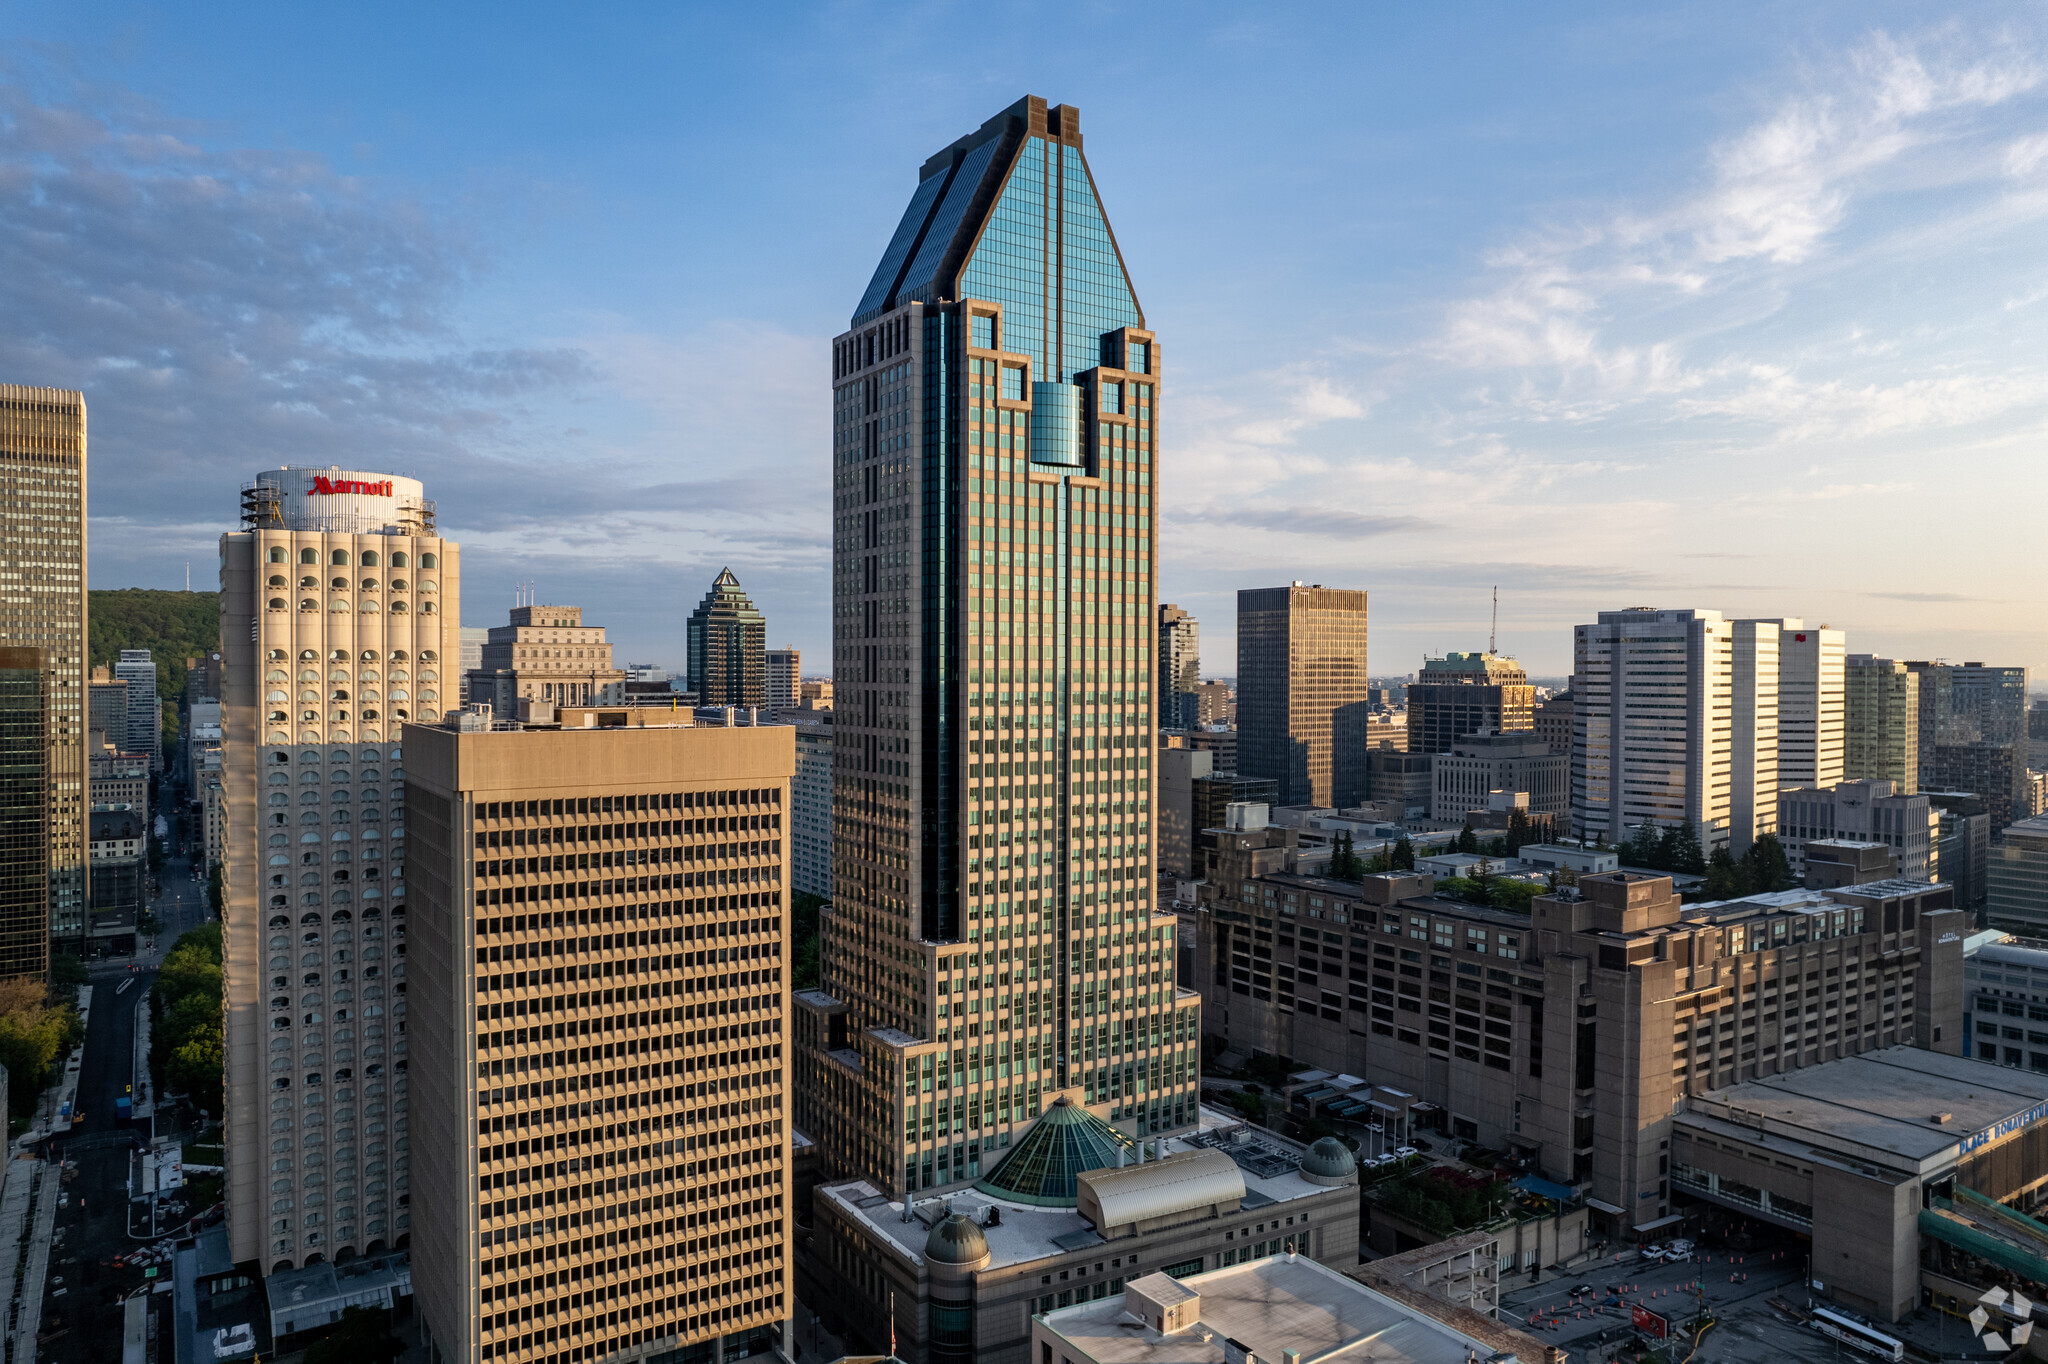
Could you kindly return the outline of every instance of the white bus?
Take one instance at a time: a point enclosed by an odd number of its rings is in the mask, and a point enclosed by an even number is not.
[[[1817,1330],[1854,1348],[1885,1360],[1902,1362],[1904,1355],[1903,1342],[1843,1315],[1824,1308],[1814,1308],[1809,1323]]]

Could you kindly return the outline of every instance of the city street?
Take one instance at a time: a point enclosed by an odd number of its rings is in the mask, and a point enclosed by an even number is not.
[[[58,1212],[42,1322],[42,1360],[81,1364],[120,1358],[123,1344],[123,1317],[117,1305],[145,1282],[142,1271],[106,1263],[146,1243],[130,1238],[127,1183],[132,1149],[144,1142],[146,1133],[115,1116],[115,1101],[131,1081],[135,1007],[154,979],[153,972],[130,973],[125,966],[94,973],[95,999],[83,1052],[77,1098],[83,1121],[46,1144],[67,1163],[65,1199]],[[115,995],[114,990],[129,979],[135,984]]]

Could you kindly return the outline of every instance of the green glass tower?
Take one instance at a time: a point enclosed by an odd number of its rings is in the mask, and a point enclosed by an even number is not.
[[[847,330],[834,343],[834,892],[822,926],[821,989],[796,997],[798,1127],[820,1144],[826,1177],[864,1178],[893,1198],[978,1184],[985,1193],[1072,1205],[1072,1164],[1196,1122],[1198,997],[1173,982],[1173,922],[1152,896],[1159,388],[1162,366],[1084,157],[1078,111],[1027,97],[930,158]]]
[[[698,694],[698,704],[707,706],[761,707],[766,705],[765,620],[728,567],[723,569],[689,618],[687,629],[687,663],[690,687]]]

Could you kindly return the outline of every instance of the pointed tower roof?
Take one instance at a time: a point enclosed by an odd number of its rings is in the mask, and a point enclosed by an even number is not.
[[[1121,1153],[1135,1149],[1137,1142],[1084,1108],[1062,1097],[1049,1109],[1007,1155],[976,1187],[989,1195],[1040,1206],[1074,1207],[1078,1200],[1077,1176],[1083,1172],[1117,1166]]]

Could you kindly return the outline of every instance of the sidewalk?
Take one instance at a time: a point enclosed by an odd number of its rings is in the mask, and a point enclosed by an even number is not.
[[[6,1347],[7,1364],[34,1364],[43,1305],[62,1167],[25,1154],[8,1160],[0,1193],[0,1284],[5,1284],[11,1300]]]

